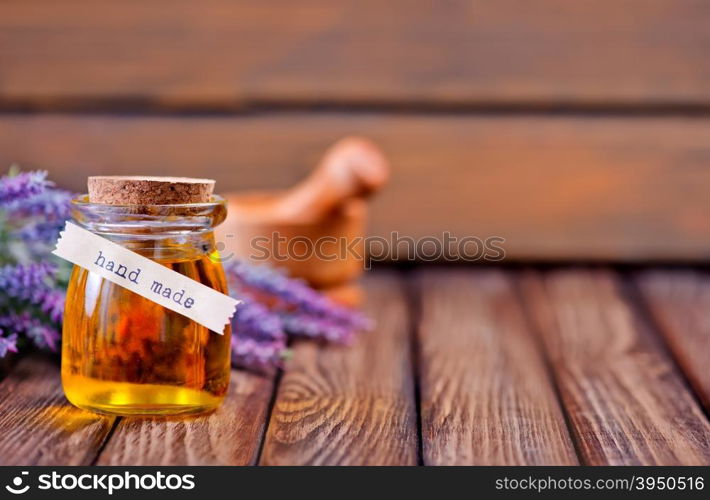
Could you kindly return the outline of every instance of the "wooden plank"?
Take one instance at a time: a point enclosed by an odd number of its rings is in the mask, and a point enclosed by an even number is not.
[[[507,274],[501,271],[451,271],[423,271],[418,282],[421,298],[421,314],[419,326],[421,407],[422,411],[422,439],[424,463],[428,465],[572,465],[578,462],[553,386],[538,350],[534,336],[526,324],[520,304]]]
[[[20,360],[0,385],[0,465],[89,465],[94,461],[114,422],[112,417],[102,416],[78,409],[66,401],[62,391],[58,364],[41,355],[31,355]]]
[[[327,145],[347,133],[365,134],[380,142],[392,160],[394,173],[390,184],[372,206],[371,234],[391,238],[392,231],[415,238],[438,236],[446,231],[459,238],[502,236],[508,259],[587,260],[704,259],[710,256],[710,169],[705,168],[710,157],[710,120],[702,118],[637,118],[521,117],[312,113],[271,113],[240,117],[122,117],[67,115],[0,115],[0,165],[18,164],[46,168],[61,185],[84,192],[87,175],[108,174],[199,175],[216,178],[218,191],[288,186],[298,180],[315,164]],[[469,256],[475,254],[476,247],[468,245]]]
[[[523,293],[544,343],[571,426],[572,432],[583,462],[590,465],[710,465],[710,425],[670,359],[648,327],[647,319],[641,317],[624,298],[618,277],[610,272],[599,270],[567,270],[524,276]]]
[[[229,391],[224,403],[213,413],[188,419],[180,418],[122,418],[109,442],[99,457],[98,465],[252,465],[256,462],[263,435],[273,388],[273,378],[240,371],[233,370]]]
[[[710,4],[701,0],[603,0],[592,2],[569,2],[562,0],[471,2],[464,0],[432,2],[330,0],[208,1],[166,0],[153,2],[96,0],[23,0],[0,5],[0,95],[7,105],[43,106],[113,101],[140,106],[215,108],[264,103],[404,103],[425,102],[451,105],[508,103],[605,105],[623,103],[685,104],[710,102],[710,65],[708,61]]]
[[[412,465],[417,463],[417,436],[414,385],[409,340],[409,319],[401,282],[391,274],[378,273],[366,279],[367,310],[376,322],[376,329],[360,337],[352,346],[319,345],[306,341],[295,343],[293,357],[281,381],[268,429],[261,460],[263,465]]]
[[[706,320],[710,309],[710,277],[707,272],[692,270],[684,270],[664,271],[656,270],[643,272],[636,276],[636,282],[666,343],[707,410],[710,411],[710,371],[707,366],[710,359],[710,323]]]

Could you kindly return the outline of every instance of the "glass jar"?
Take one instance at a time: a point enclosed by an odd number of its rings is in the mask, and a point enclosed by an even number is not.
[[[75,265],[68,287],[63,328],[62,381],[66,397],[76,406],[97,412],[121,415],[166,415],[199,413],[215,409],[225,397],[229,382],[231,329],[227,326],[222,336],[186,317]],[[174,205],[110,205],[90,203],[86,194],[73,200],[73,217],[80,226],[214,289],[226,294],[227,286],[212,229],[226,218],[226,202],[215,195],[210,203]]]

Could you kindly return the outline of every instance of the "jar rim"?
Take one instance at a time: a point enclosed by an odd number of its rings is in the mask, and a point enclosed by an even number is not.
[[[209,231],[226,219],[227,205],[226,199],[214,194],[209,202],[200,203],[149,205],[138,205],[134,204],[118,205],[95,203],[89,202],[87,193],[74,197],[71,202],[73,219],[80,225],[97,233],[104,234],[131,233],[149,231],[156,234],[170,235]]]

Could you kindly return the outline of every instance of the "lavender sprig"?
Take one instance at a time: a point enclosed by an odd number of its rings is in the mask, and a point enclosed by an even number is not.
[[[17,353],[17,348],[16,344],[17,340],[17,334],[12,334],[8,336],[3,336],[3,332],[0,328],[0,358],[4,357],[8,352]]]
[[[12,298],[24,301],[37,305],[42,305],[57,299],[54,295],[50,286],[55,275],[57,266],[44,262],[25,265],[20,264],[14,265],[9,264],[0,268],[0,289],[8,296]]]
[[[26,243],[31,245],[38,244],[46,244],[56,242],[63,227],[51,222],[37,222],[33,224],[28,224],[19,230],[11,232],[11,235]]]
[[[46,179],[47,171],[35,171],[33,172],[23,172],[13,176],[5,176],[0,179],[0,203],[2,205],[26,199],[39,194],[49,187],[54,185]]]
[[[242,302],[237,308],[236,312],[232,319],[233,334],[240,338],[248,338],[260,341],[275,341],[286,342],[286,337],[282,323],[278,315],[269,311],[267,307],[245,296],[239,297]]]
[[[346,325],[340,324],[330,319],[296,312],[282,313],[281,318],[284,328],[290,335],[315,339],[322,339],[331,342],[345,344],[351,343],[356,335],[357,331]]]
[[[48,348],[55,351],[60,339],[60,334],[56,329],[31,316],[27,311],[18,314],[9,314],[0,316],[0,327],[4,331],[11,331],[13,335],[22,334],[31,339],[39,348]]]
[[[57,266],[49,261],[48,244],[54,243],[60,227],[69,216],[71,194],[65,191],[55,189],[44,171],[18,173],[3,177],[0,182],[0,243],[4,245],[0,250],[2,260],[10,263],[0,268],[0,328],[9,335],[0,337],[0,357],[16,350],[18,341],[23,337],[29,339],[38,347],[56,350],[60,340],[59,330],[63,314],[65,290],[58,283]]]
[[[282,272],[263,265],[257,266],[238,260],[233,260],[225,264],[227,274],[243,286],[253,288],[261,292],[279,299],[285,308],[295,308],[301,312],[329,318],[333,321],[339,322],[355,330],[361,330],[370,328],[370,323],[363,315],[356,311],[336,304],[326,296],[319,293],[298,279],[290,278]]]
[[[71,201],[74,195],[68,191],[60,189],[44,189],[30,198],[22,199],[17,199],[7,204],[4,208],[15,217],[22,217],[26,218],[35,217],[41,217],[52,220],[64,222],[71,216]]]
[[[288,357],[289,352],[286,347],[285,342],[276,340],[272,341],[261,341],[250,338],[244,338],[236,335],[232,337],[232,364],[236,366],[261,372],[265,372],[272,368],[282,366],[283,360]]]
[[[40,306],[41,311],[47,315],[50,319],[52,321],[60,325],[63,319],[65,302],[65,291],[57,289],[51,289],[44,296]]]
[[[265,372],[274,367],[280,367],[287,353],[286,337],[280,317],[271,311],[264,305],[246,296],[239,296],[241,301],[232,320],[232,365],[260,372]]]

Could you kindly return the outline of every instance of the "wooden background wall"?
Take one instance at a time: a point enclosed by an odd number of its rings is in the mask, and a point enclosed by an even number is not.
[[[150,1],[6,0],[0,3],[0,163],[46,168],[62,186],[82,191],[88,173],[215,176],[220,191],[286,186],[303,176],[328,144],[343,135],[357,132],[377,140],[391,157],[395,169],[392,183],[373,206],[371,232],[380,236],[394,230],[417,237],[449,231],[459,235],[503,236],[510,259],[705,260],[710,254],[710,2],[704,0],[457,0],[423,1],[261,0]]]

